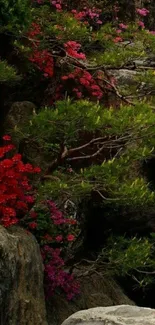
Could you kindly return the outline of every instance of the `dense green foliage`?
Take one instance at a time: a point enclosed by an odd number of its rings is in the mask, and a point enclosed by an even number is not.
[[[73,102],[70,100],[58,102],[55,109],[45,108],[32,118],[31,123],[24,134],[24,129],[21,134],[25,136],[26,141],[29,143],[33,140],[44,152],[50,162],[52,168],[55,163],[53,175],[56,176],[56,181],[49,182],[42,186],[41,184],[41,190],[49,195],[50,192],[52,197],[57,200],[61,198],[71,199],[79,202],[83,196],[87,195],[91,197],[92,191],[97,191],[103,199],[116,200],[117,204],[120,200],[124,205],[145,206],[154,204],[155,197],[154,193],[149,190],[147,182],[143,179],[134,166],[135,162],[140,162],[151,157],[153,153],[155,144],[154,129],[155,117],[153,109],[147,103],[137,104],[134,108],[131,106],[121,106],[119,110],[115,110],[114,108],[106,109],[97,104],[86,101]],[[81,168],[75,166],[75,170],[70,173],[64,171],[71,166],[74,161],[81,164]],[[63,147],[66,152],[63,159],[59,159]],[[108,151],[114,151],[114,156],[110,159]],[[80,150],[84,149],[82,155]],[[98,154],[95,153],[100,150]]]
[[[20,33],[23,28],[25,29],[25,27],[29,24],[29,20],[31,16],[31,11],[30,0],[17,0],[19,1],[13,0],[1,0],[0,5],[1,18],[0,21],[0,31],[6,31],[4,30],[13,31],[17,33]]]
[[[118,238],[113,237],[109,238],[108,244],[108,248],[107,252],[103,250],[103,261],[107,257],[109,264],[109,272],[115,275],[122,276],[129,275],[135,280],[137,287],[146,287],[151,285],[154,281],[154,273],[153,271],[155,266],[154,255],[155,248],[154,243],[154,234],[149,238],[140,238],[132,237],[134,238],[116,237]]]
[[[17,81],[21,78],[17,75],[16,69],[11,66],[8,65],[6,61],[0,61],[0,83],[7,82],[9,82],[9,84],[13,82]]]
[[[37,160],[41,163],[42,173],[38,181],[36,206],[39,217],[34,223],[31,219],[32,230],[41,243],[52,237],[54,232],[49,215],[44,215],[44,211],[39,211],[40,202],[52,199],[58,218],[62,213],[67,214],[65,207],[69,201],[76,209],[76,216],[80,218],[80,204],[88,201],[105,209],[109,206],[115,210],[123,207],[127,217],[131,211],[138,211],[137,219],[141,222],[141,214],[148,214],[155,204],[155,191],[151,189],[148,179],[144,175],[142,167],[143,163],[155,157],[155,105],[154,87],[155,83],[155,72],[154,65],[149,65],[147,60],[155,55],[155,32],[147,29],[144,24],[149,10],[144,8],[136,10],[135,1],[128,3],[123,0],[119,1],[120,11],[117,7],[116,1],[85,1],[76,2],[66,1],[35,1],[30,3],[26,0],[12,2],[3,0],[0,4],[1,19],[0,26],[1,35],[5,37],[11,32],[13,36],[7,45],[5,56],[13,65],[8,64],[7,60],[0,61],[0,84],[16,82],[20,77],[21,83],[17,88],[21,100],[30,99],[37,104],[37,108],[29,122],[23,126],[18,125],[8,131],[19,145],[19,149],[26,161],[34,164]],[[135,229],[135,236],[115,236],[115,224],[118,220],[114,220],[111,229],[112,237],[105,241],[102,253],[101,264],[106,265],[107,269],[118,275],[131,275],[135,282],[145,286],[153,282],[152,275],[147,275],[154,267],[154,237],[148,233],[141,237]],[[130,69],[132,77],[132,82],[124,81],[117,77],[125,70],[126,75]],[[58,245],[57,240],[64,244],[60,233],[55,233],[54,245]],[[44,230],[48,231],[47,219],[50,223],[50,232],[44,235]],[[69,220],[73,221],[73,213],[69,211]],[[127,3],[127,11],[123,17],[122,13]],[[79,222],[77,231],[83,230]],[[22,68],[19,62],[19,57],[23,63]],[[10,95],[18,101],[18,96]],[[13,49],[9,54],[10,48],[10,44]],[[26,214],[25,222],[29,221]]]

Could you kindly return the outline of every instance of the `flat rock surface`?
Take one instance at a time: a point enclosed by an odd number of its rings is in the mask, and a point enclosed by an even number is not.
[[[136,306],[124,305],[117,305],[119,306],[102,307],[98,307],[80,311],[72,315],[63,322],[62,325],[117,325],[155,325],[155,309],[145,308]]]

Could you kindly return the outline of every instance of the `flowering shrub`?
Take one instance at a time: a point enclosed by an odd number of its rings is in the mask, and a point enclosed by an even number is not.
[[[98,25],[102,25],[102,22],[100,18],[100,13],[101,15],[102,10],[94,7],[92,8],[83,7],[85,8],[81,11],[78,11],[74,9],[71,11],[74,16],[77,20],[83,21],[85,24],[94,25],[94,24]]]
[[[54,62],[52,54],[46,49],[40,49],[39,47],[40,45],[39,36],[43,35],[40,25],[36,23],[32,23],[31,27],[27,35],[30,40],[32,40],[31,47],[31,55],[29,56],[29,60],[36,65],[38,69],[42,72],[43,72],[44,77],[53,77],[54,71]]]
[[[49,297],[59,290],[63,291],[66,295],[67,299],[70,300],[74,298],[79,292],[79,285],[72,275],[64,269],[65,267],[65,262],[63,258],[65,255],[65,251],[70,247],[71,243],[75,240],[78,229],[76,220],[71,218],[64,217],[62,212],[58,209],[55,203],[49,200],[41,203],[38,207],[37,207],[30,211],[25,220],[25,225],[35,236],[40,244],[42,256],[45,268],[45,278],[46,296]]]
[[[0,147],[0,159],[1,157],[0,166],[0,222],[3,226],[7,227],[18,223],[21,217],[22,217],[26,214],[30,207],[34,203],[34,199],[35,200],[31,185],[29,183],[28,174],[40,173],[40,167],[34,167],[30,164],[25,164],[22,162],[22,158],[20,154],[12,154],[12,158],[5,158],[5,154],[7,154],[14,149],[14,145],[10,143],[11,139],[9,135],[5,135],[2,139],[7,143]]]
[[[150,157],[154,143],[150,122],[154,121],[154,116],[150,107],[139,106],[129,100],[136,97],[138,92],[136,88],[134,97],[124,83],[123,89],[117,89],[116,79],[112,75],[112,69],[125,68],[138,58],[148,53],[148,44],[155,32],[146,32],[143,20],[148,14],[150,10],[137,8],[135,13],[136,21],[133,27],[122,18],[120,22],[117,3],[113,1],[113,15],[112,24],[105,24],[104,9],[96,8],[92,2],[90,7],[82,1],[77,7],[75,2],[59,0],[34,0],[34,20],[29,31],[25,34],[23,38],[28,47],[30,66],[34,65],[40,72],[42,82],[42,76],[46,77],[49,90],[55,82],[55,87],[51,97],[51,102],[55,104],[56,110],[51,118],[51,109],[41,110],[42,115],[36,114],[36,122],[33,118],[31,123],[32,128],[28,134],[34,135],[34,143],[37,138],[42,151],[51,153],[51,160],[55,169],[60,166],[64,168],[60,178],[60,182],[48,184],[53,189],[47,192],[60,199],[66,195],[80,200],[95,193],[103,200],[122,200],[123,204],[139,206],[154,204],[154,194],[148,191],[147,185],[139,176],[132,175],[133,162]],[[29,211],[35,201],[33,190],[29,183],[27,174],[39,173],[40,169],[23,163],[21,155],[17,154],[8,159],[3,156],[15,147],[10,144],[5,144],[0,150],[0,195],[0,209],[1,223],[6,227],[19,222],[35,235],[40,245],[45,268],[45,280],[47,296],[53,295],[57,291],[62,291],[66,293],[68,299],[72,299],[79,291],[79,287],[73,276],[66,269],[65,265],[66,251],[68,259],[72,243],[76,238],[78,228],[75,219],[64,216],[54,203],[50,201],[40,202],[40,204]],[[103,109],[97,102],[103,103],[109,90],[114,94],[114,105],[119,110]],[[69,176],[65,179],[67,168],[77,161],[81,164],[77,169],[73,181]],[[66,98],[66,94],[74,100],[57,102],[57,100]],[[141,139],[142,132],[143,136],[141,143],[137,145],[137,139]],[[118,107],[120,102],[129,106]],[[9,137],[5,136],[3,141],[10,141]],[[37,130],[37,122],[41,123]],[[134,129],[133,135],[129,132]],[[151,136],[147,137],[149,131]],[[79,171],[82,165],[81,174]]]
[[[54,71],[54,63],[52,55],[50,54],[48,50],[41,50],[35,49],[29,59],[30,59],[31,62],[35,63],[39,70],[42,71],[44,76],[47,77],[53,77]]]
[[[65,271],[63,268],[65,264],[61,255],[71,242],[75,241],[76,229],[71,230],[71,227],[75,229],[76,223],[75,219],[70,218],[65,218],[53,202],[49,201],[43,203],[41,208],[32,210],[28,212],[33,204],[35,203],[34,191],[32,191],[32,187],[29,183],[28,174],[40,173],[40,167],[34,167],[30,164],[25,164],[22,162],[22,158],[20,154],[12,154],[12,158],[5,158],[5,154],[7,154],[15,148],[13,144],[10,143],[11,138],[8,134],[2,137],[6,144],[0,148],[0,159],[1,157],[0,166],[0,223],[5,227],[20,223],[35,235],[40,245],[45,267],[46,288],[48,296],[54,293],[56,289],[62,289],[66,294],[68,299],[72,299],[79,291],[79,286],[72,275]]]
[[[51,248],[49,245],[45,245],[42,249],[41,251],[45,266],[45,279],[46,293],[47,297],[48,297],[52,296],[55,292],[59,290],[63,291],[66,295],[67,300],[72,300],[80,291],[79,283],[75,280],[73,275],[68,273],[63,269],[65,264],[64,261],[60,255],[61,254],[61,250],[57,248],[55,249]]]
[[[65,49],[67,54],[74,58],[80,59],[82,60],[86,59],[86,57],[84,53],[78,53],[79,49],[80,51],[81,46],[82,45],[74,41],[68,41],[68,42],[64,44]]]
[[[68,91],[68,94],[72,94],[77,98],[79,99],[85,97],[94,97],[98,99],[101,99],[103,95],[103,92],[100,87],[96,82],[92,75],[87,71],[79,68],[76,68],[73,72],[67,75],[61,77],[65,90],[67,87]],[[58,92],[60,92],[60,96],[62,94],[63,90],[63,88],[58,88]]]
[[[148,15],[149,14],[149,10],[148,10],[145,8],[140,8],[142,9],[137,8],[136,10],[137,14],[141,15],[139,16],[144,16],[144,17]]]
[[[62,3],[63,5],[62,0],[48,0],[47,3],[48,4],[55,8],[57,10],[55,11],[61,12],[62,10]],[[44,0],[32,0],[35,2],[39,5],[45,4],[47,2]]]

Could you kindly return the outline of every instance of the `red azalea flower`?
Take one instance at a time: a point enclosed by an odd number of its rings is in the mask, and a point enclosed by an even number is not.
[[[11,136],[9,135],[4,135],[3,138],[3,140],[8,141],[12,140],[11,139]]]
[[[33,222],[29,223],[29,228],[31,229],[35,229],[37,227],[37,223],[36,222]]]
[[[59,235],[55,237],[55,240],[58,242],[62,242],[63,240],[63,236],[61,235]]]
[[[70,233],[67,237],[68,242],[69,241],[73,241],[75,238],[75,236],[71,234]]]

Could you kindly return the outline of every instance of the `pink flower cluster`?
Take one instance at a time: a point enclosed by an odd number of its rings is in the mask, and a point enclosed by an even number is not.
[[[75,235],[71,233],[71,229],[78,224],[74,219],[65,217],[52,200],[48,200],[44,202],[43,201],[40,207],[35,209],[31,210],[27,217],[26,222],[29,229],[33,232],[37,239],[41,247],[41,251],[44,265],[45,275],[45,283],[46,293],[47,297],[48,297],[54,294],[56,290],[62,290],[66,295],[68,300],[73,299],[75,295],[79,294],[79,284],[75,280],[73,276],[64,270],[65,266],[65,263],[61,255],[64,254],[65,250],[71,242],[75,241]]]
[[[120,23],[119,26],[122,30],[126,30],[128,27],[129,26],[122,23]]]
[[[39,70],[43,72],[45,77],[53,77],[54,71],[54,62],[53,58],[51,54],[48,50],[42,50],[34,49],[33,53],[32,54],[29,59],[32,62],[37,66]]]
[[[49,0],[49,2],[52,6],[56,7],[55,8],[58,12],[62,11],[62,0]],[[32,0],[35,2],[40,5],[44,4],[45,0]]]
[[[85,6],[83,10],[79,12],[76,10],[75,9],[71,11],[74,16],[77,20],[84,21],[85,23],[89,23],[90,24],[95,22],[96,24],[101,25],[102,23],[102,22],[99,17],[100,17],[100,15],[102,11],[101,9],[98,9],[94,7],[91,9],[86,7]]]
[[[70,242],[75,240],[75,236],[72,234],[68,233],[64,236],[61,234],[65,232],[64,231],[63,227],[67,225],[75,225],[77,224],[76,220],[69,218],[64,217],[62,212],[59,210],[54,202],[50,200],[46,200],[44,204],[44,210],[47,210],[46,215],[47,215],[48,225],[48,229],[46,230],[50,230],[50,228],[54,229],[53,226],[55,227],[54,234],[56,235],[50,235],[46,232],[47,233],[43,235],[43,240],[46,241],[54,243],[55,242]],[[31,219],[35,219],[35,221],[30,222],[29,221],[28,226],[30,229],[34,229],[39,231],[39,211],[31,210],[29,216]]]
[[[45,78],[46,77],[52,77],[54,73],[54,62],[52,54],[46,49],[43,49],[43,50],[39,48],[40,42],[41,41],[37,38],[41,35],[43,35],[42,31],[41,30],[41,26],[38,24],[33,22],[31,25],[31,27],[28,33],[28,37],[29,39],[32,43],[31,44],[32,52],[29,58],[30,61],[36,65],[39,70],[43,72]]]
[[[80,51],[81,45],[82,44],[80,44],[75,41],[69,41],[65,43],[64,46],[67,54],[72,57],[75,58],[83,60],[87,59],[86,58],[86,57],[84,53],[78,53],[79,49]]]
[[[68,300],[72,300],[74,297],[80,293],[80,290],[79,283],[75,280],[73,275],[66,272],[63,268],[65,264],[63,259],[61,258],[60,253],[61,255],[61,250],[57,248],[56,250],[52,248],[47,245],[45,245],[41,251],[45,267],[45,284],[46,294],[47,298],[51,296],[55,293],[56,290],[60,290],[64,292],[65,293]]]
[[[144,22],[140,21],[138,21],[138,26],[142,28],[145,28]]]
[[[119,36],[118,36],[114,38],[113,41],[114,43],[118,43],[123,41],[123,38]],[[118,32],[118,31],[117,30],[117,32]]]
[[[58,12],[62,11],[62,0],[50,0],[50,3],[55,7]]]
[[[97,99],[101,99],[103,95],[103,93],[100,87],[101,86],[98,86],[96,82],[92,76],[88,71],[78,68],[76,68],[73,72],[67,75],[64,76],[60,79],[66,83],[67,82],[72,81],[72,91],[76,96],[76,98],[82,98],[84,93],[85,93],[85,90],[89,96],[96,97]],[[69,86],[70,88],[70,83]]]
[[[147,16],[149,14],[149,10],[148,10],[145,8],[138,9],[137,7],[136,11],[138,15],[139,14],[141,16]]]

